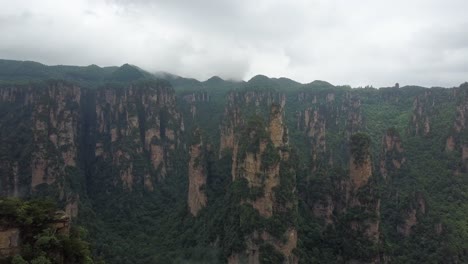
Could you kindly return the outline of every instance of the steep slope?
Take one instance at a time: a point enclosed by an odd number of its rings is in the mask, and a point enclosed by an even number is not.
[[[413,87],[368,88],[354,89],[318,81],[305,85],[283,78],[277,79],[259,75],[246,82],[234,82],[215,77],[203,82],[170,75],[168,81],[142,80],[146,75],[132,65],[109,69],[92,66],[85,68],[49,67],[38,64],[6,62],[14,77],[0,86],[0,196],[50,197],[76,221],[89,229],[96,255],[112,263],[449,263],[463,263],[467,261],[468,230],[465,225],[468,214],[468,200],[467,85],[449,89]],[[28,81],[53,76],[74,81]],[[14,75],[18,67],[31,68],[31,75]],[[6,235],[16,241],[14,230]],[[16,78],[23,78],[26,82],[12,83]]]

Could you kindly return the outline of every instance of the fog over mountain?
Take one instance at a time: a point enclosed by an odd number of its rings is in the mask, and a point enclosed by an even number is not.
[[[300,0],[288,1],[226,1],[187,1],[183,0],[171,1],[82,0],[70,1],[45,0],[41,1],[12,1],[0,0],[0,30],[2,37],[0,44],[0,58],[39,61],[48,64],[88,65],[94,63],[101,66],[131,64],[138,65],[149,71],[166,71],[183,76],[204,79],[216,75],[226,79],[247,80],[258,73],[274,77],[284,76],[303,82],[309,82],[316,79],[326,80],[335,84],[389,86],[395,83],[431,86],[455,86],[465,81],[468,70],[468,18],[465,13],[468,3],[462,0],[397,1],[304,1]]]

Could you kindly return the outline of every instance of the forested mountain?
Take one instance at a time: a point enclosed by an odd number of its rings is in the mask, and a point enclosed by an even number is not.
[[[259,75],[248,81],[228,81],[215,76],[203,82],[164,73],[151,74],[129,64],[117,67],[46,66],[38,63],[2,60],[0,66],[0,196],[27,199],[50,198],[72,218],[72,224],[87,228],[93,256],[110,263],[468,263],[468,83],[453,88],[393,87],[383,88],[338,86],[322,81],[303,84],[284,78],[277,79]]]

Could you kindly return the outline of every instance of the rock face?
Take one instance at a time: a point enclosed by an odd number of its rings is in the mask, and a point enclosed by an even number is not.
[[[285,132],[285,126],[283,123],[283,111],[280,105],[273,104],[271,107],[270,119],[269,126],[270,138],[274,146],[275,147],[279,147],[284,145],[288,143],[287,140],[288,140]]]
[[[182,99],[187,103],[190,105],[190,111],[192,119],[194,119],[198,115],[197,104],[210,102],[210,95],[206,92],[198,91],[200,92],[195,92],[189,93],[182,95]]]
[[[460,158],[459,167],[458,165],[454,172],[455,174],[466,173],[468,172],[468,140],[466,136],[468,131],[468,92],[465,87],[464,91],[461,88],[458,92],[456,111],[455,118],[451,130],[451,132],[446,141],[446,152],[453,152],[457,153]]]
[[[431,123],[430,119],[431,113],[435,104],[435,101],[432,95],[431,91],[425,91],[424,95],[416,96],[413,102],[413,113],[411,119],[411,124],[409,129],[409,133],[413,135],[422,136],[427,136],[431,131]]]
[[[1,126],[7,128],[0,131],[0,154],[2,158],[0,162],[0,195],[21,197],[42,196],[50,196],[64,204],[64,209],[73,217],[78,216],[79,195],[78,190],[82,190],[85,178],[82,166],[98,176],[89,178],[88,186],[102,191],[101,187],[107,186],[109,192],[118,187],[130,191],[140,187],[152,192],[156,181],[164,178],[171,166],[171,155],[180,144],[180,135],[183,130],[183,121],[180,113],[175,110],[175,94],[166,82],[150,82],[131,85],[124,88],[105,87],[94,90],[85,89],[62,81],[49,81],[42,84],[9,86],[0,88],[0,110],[8,114],[0,119]]]
[[[406,161],[405,157],[403,155],[404,149],[402,148],[401,141],[399,134],[395,129],[388,129],[386,133],[382,138],[382,149],[381,153],[379,170],[384,179],[387,179],[388,175],[393,172],[398,171]]]
[[[164,178],[170,165],[170,156],[179,144],[179,137],[183,130],[183,122],[180,114],[175,109],[175,96],[172,90],[164,83],[145,83],[132,85],[123,89],[109,88],[99,89],[96,93],[95,113],[96,117],[96,131],[95,154],[98,163],[97,168],[109,166],[114,169],[114,177],[107,187],[111,189],[118,185],[128,192],[141,187],[149,191],[153,191],[155,182]],[[151,166],[145,166],[147,160]]]
[[[401,234],[406,237],[410,236],[411,232],[412,232],[412,228],[418,224],[418,218],[422,217],[426,212],[426,203],[424,199],[421,194],[416,194],[410,207],[407,211],[403,213],[403,219],[402,223],[397,226],[397,232]]]
[[[369,182],[372,176],[372,163],[370,155],[370,138],[364,134],[359,133],[351,136],[351,142],[350,173],[351,185],[349,197],[350,197],[348,210],[353,208],[358,209],[371,216],[361,221],[351,221],[351,228],[356,231],[361,235],[374,243],[378,243],[380,234],[379,230],[380,220],[380,199],[376,199],[373,187],[373,183]]]
[[[2,258],[15,256],[15,255],[20,253],[21,249],[20,229],[16,227],[5,227],[1,228],[0,226],[0,259]]]
[[[290,166],[290,154],[288,148],[288,141],[287,130],[283,122],[283,106],[273,103],[270,108],[269,120],[268,125],[257,119],[248,121],[241,135],[236,137],[233,153],[232,174],[233,181],[245,180],[250,191],[255,190],[256,194],[242,199],[242,203],[251,205],[263,219],[268,219],[280,214],[296,210],[295,200],[281,201],[277,198],[277,190],[284,189],[293,195],[294,190],[287,186],[287,181],[295,181],[295,175],[294,168]],[[245,237],[246,243],[246,248],[244,252],[234,252],[228,259],[228,263],[243,263],[242,260],[246,260],[250,263],[260,263],[260,257],[263,253],[265,244],[271,246],[284,257],[284,263],[297,263],[297,257],[292,253],[297,244],[297,232],[295,226],[289,226],[285,233],[278,237],[274,236],[266,230],[262,231],[256,230]]]
[[[195,143],[190,146],[189,154],[190,156],[188,171],[189,182],[188,195],[188,204],[190,213],[194,216],[197,216],[199,211],[206,206],[207,201],[207,197],[204,190],[206,183],[207,178],[205,164],[204,148],[203,141],[200,134],[200,130],[196,129],[193,136]]]
[[[326,119],[323,113],[318,109],[314,109],[310,107],[303,111],[299,113],[301,120],[303,116],[303,125],[297,125],[302,126],[305,131],[307,136],[309,139],[311,144],[312,160],[311,159],[312,167],[313,172],[318,168],[319,159],[324,157],[326,154]]]
[[[351,152],[349,165],[350,177],[352,185],[352,189],[355,191],[366,185],[372,175],[372,166],[370,154],[370,139],[366,135],[362,134],[355,134],[351,139]]]
[[[313,174],[321,166],[333,165],[334,160],[333,152],[338,150],[327,148],[327,133],[344,133],[346,138],[361,130],[363,124],[363,120],[361,110],[361,100],[358,96],[345,92],[326,92],[321,93],[313,92],[301,92],[297,98],[298,104],[304,104],[308,106],[305,109],[297,112],[297,129],[302,130],[310,143],[311,161],[311,167]],[[343,140],[343,144],[347,143]]]
[[[1,133],[1,145],[5,147],[2,151],[3,158],[0,164],[1,195],[7,196],[26,197],[33,195],[49,195],[66,202],[76,195],[70,188],[70,174],[80,174],[78,166],[80,119],[80,109],[82,97],[82,90],[77,86],[58,81],[52,81],[37,87],[30,85],[5,87],[0,90],[0,98],[1,108],[6,110],[9,116],[2,119],[2,127],[9,128]]]
[[[6,258],[21,254],[22,249],[24,245],[23,238],[25,237],[25,233],[31,232],[31,226],[22,226],[15,222],[12,222],[7,219],[2,219],[2,225],[0,225],[0,261],[2,261]],[[45,224],[49,228],[55,233],[61,235],[68,236],[70,231],[70,217],[62,211],[57,211],[55,217]],[[58,259],[62,259],[61,263],[63,263],[63,259],[60,257],[61,253],[57,252],[59,256]]]
[[[225,107],[224,116],[229,118],[225,118],[222,123],[220,129],[220,157],[222,156],[223,152],[227,150],[233,150],[235,143],[235,134],[237,129],[241,124],[242,121],[240,115],[240,110],[238,102],[239,100],[239,95],[236,93],[229,93],[227,100],[227,106]]]
[[[349,159],[348,170],[334,169],[317,171],[315,177],[311,177],[308,187],[313,196],[305,198],[312,214],[321,221],[316,222],[323,226],[323,230],[339,230],[339,236],[348,243],[359,241],[372,246],[373,250],[364,250],[354,247],[353,253],[341,256],[339,251],[335,254],[339,263],[380,263],[381,259],[378,247],[380,240],[380,212],[381,202],[377,190],[377,183],[373,168],[370,148],[371,144],[370,137],[363,133],[357,133],[351,136],[349,144]]]
[[[233,150],[235,147],[235,136],[239,133],[239,128],[246,124],[244,114],[251,111],[259,115],[260,113],[261,106],[270,105],[274,102],[283,107],[286,101],[285,95],[271,92],[262,92],[250,91],[246,92],[232,92],[227,95],[227,104],[225,108],[223,121],[220,127],[220,158],[225,150]]]
[[[211,115],[210,111],[222,109],[220,94],[194,90],[184,93],[177,99],[170,85],[163,81],[137,82],[89,89],[58,81],[12,86],[1,84],[0,92],[0,195],[28,198],[48,196],[54,198],[71,218],[80,217],[80,204],[90,204],[104,223],[118,210],[123,209],[122,215],[134,213],[132,205],[142,199],[141,208],[152,205],[163,212],[174,213],[173,208],[156,199],[179,205],[187,202],[186,215],[176,214],[193,224],[194,237],[209,238],[196,246],[221,249],[228,263],[260,263],[274,255],[276,263],[298,263],[298,256],[304,256],[304,262],[374,263],[392,261],[391,251],[404,253],[397,239],[405,239],[405,245],[414,245],[420,230],[433,230],[440,239],[441,253],[452,249],[443,248],[443,239],[452,237],[463,214],[461,203],[451,201],[463,198],[463,178],[468,171],[468,98],[466,89],[425,89],[417,87],[374,89],[352,89],[348,87],[312,87],[297,85],[300,90],[281,93],[287,80],[280,80],[282,87],[276,90],[259,86],[254,89],[237,89],[227,94],[223,118],[218,118],[224,111]],[[21,244],[21,229],[13,226],[0,227],[0,254],[13,255]],[[57,232],[68,233],[69,221],[61,219],[53,223]],[[199,236],[204,222],[216,227],[206,236]],[[453,219],[446,220],[443,208],[458,209]],[[396,126],[403,132],[401,137],[396,129],[388,129],[380,139],[382,126]],[[443,198],[449,191],[451,196],[447,201],[423,196],[431,193]],[[371,149],[369,137],[359,131],[367,131],[379,146]],[[186,127],[195,132],[192,136],[184,133],[184,119]],[[178,236],[174,241],[193,242]],[[148,219],[162,220],[155,214],[151,214]],[[425,157],[436,157],[442,160],[430,160]],[[169,253],[161,252],[161,260]]]

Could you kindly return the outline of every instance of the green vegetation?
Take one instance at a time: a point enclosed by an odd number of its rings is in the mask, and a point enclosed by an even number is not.
[[[370,137],[366,134],[362,133],[359,133],[352,135],[350,139],[350,151],[354,158],[355,165],[356,164],[361,165],[369,155],[369,151],[371,143]]]
[[[69,218],[64,219],[62,213],[56,211],[55,205],[51,201],[37,200],[24,201],[14,198],[0,198],[0,225],[4,228],[17,228],[21,231],[19,240],[21,248],[20,254],[11,259],[11,263],[25,264],[29,263],[33,264],[38,263],[67,263],[84,263],[89,264],[94,263],[88,243],[83,240],[87,237],[86,232],[83,228],[73,226],[68,232],[68,227],[66,227],[67,231],[61,231],[56,224],[64,223],[69,224]]]
[[[49,224],[55,218],[55,207],[48,202],[33,200],[1,199],[0,204],[0,224],[22,227],[25,246],[20,255],[7,260],[12,263],[55,263],[59,251],[69,263],[91,263],[91,255],[111,263],[224,263],[232,253],[244,253],[256,233],[267,232],[274,240],[285,241],[284,234],[290,228],[297,228],[298,240],[294,253],[301,263],[344,263],[353,261],[370,262],[384,255],[390,263],[468,263],[468,177],[466,160],[462,160],[464,144],[468,144],[467,127],[455,129],[456,118],[467,119],[456,110],[467,104],[468,84],[452,89],[412,87],[375,89],[370,87],[352,89],[348,86],[336,86],[319,80],[304,85],[285,78],[277,79],[258,75],[248,81],[228,81],[215,77],[203,82],[166,74],[152,75],[134,66],[104,67],[46,66],[38,63],[1,60],[0,65],[1,90],[19,86],[24,91],[16,102],[1,102],[0,107],[0,190],[2,196],[12,196],[16,180],[19,187],[17,195],[25,198],[46,197],[58,202],[57,207],[64,208],[71,193],[79,195],[80,210],[75,222],[90,231],[72,226],[69,237],[54,233]],[[40,114],[35,107],[40,103],[56,108],[61,106],[49,96],[47,87],[78,85],[83,89],[80,103],[67,101],[64,109],[78,114],[77,167],[63,165],[62,151],[70,150],[69,144],[56,148],[50,138],[53,131],[48,131],[39,139],[47,153],[48,166],[61,172],[54,184],[41,183],[31,192],[31,160],[38,148],[35,140],[33,116],[50,127],[52,122],[50,108]],[[263,145],[259,178],[264,177],[267,170],[279,165],[279,185],[273,188],[274,203],[272,217],[264,217],[252,206],[252,202],[266,195],[263,186],[250,187],[246,178],[232,176],[233,149],[219,151],[220,129],[224,125],[232,125],[238,150],[236,162],[241,163],[247,153],[257,154]],[[195,217],[188,212],[187,203],[189,145],[203,142],[207,181],[204,190],[207,196],[207,206]],[[283,103],[284,99],[284,122],[288,129],[289,144],[277,149],[270,141],[267,122],[271,104]],[[372,175],[367,184],[358,190],[351,190],[348,170],[351,154],[359,164],[369,155],[372,161]],[[163,149],[166,174],[161,178],[163,164],[153,169],[150,151],[143,147],[145,128],[154,125],[162,137],[151,140]],[[254,241],[259,248],[260,263],[280,263],[286,258],[270,242]],[[402,151],[382,153],[382,138],[387,133],[400,136]],[[135,183],[131,189],[125,187],[120,171],[133,165]],[[377,243],[366,237],[366,227],[380,219]],[[165,104],[145,108],[140,99],[148,93]],[[96,156],[96,142],[102,143],[103,152],[123,152],[119,159],[108,155]],[[115,90],[116,111],[112,112],[106,94]],[[137,92],[137,96],[124,105],[118,100],[129,96],[129,86]],[[143,180],[149,174],[155,190],[145,189]],[[138,127],[127,130],[130,117],[138,117]],[[101,133],[96,123],[99,118],[107,120]],[[449,135],[454,139],[453,151],[446,148]],[[102,117],[96,114],[96,103],[101,103]],[[381,167],[391,168],[384,179]],[[110,129],[115,129],[118,138],[112,140]],[[34,102],[26,103],[29,94],[34,95]],[[168,131],[176,131],[174,140],[170,139]],[[12,176],[17,166],[17,179]]]

